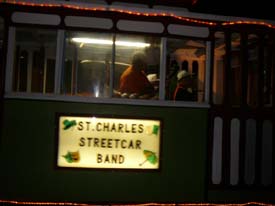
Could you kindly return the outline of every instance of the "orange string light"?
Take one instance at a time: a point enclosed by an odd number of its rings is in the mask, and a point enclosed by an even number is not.
[[[259,202],[248,202],[246,203],[198,203],[153,203],[133,204],[114,204],[110,203],[107,205],[114,206],[247,206],[251,205],[258,206],[274,206],[274,204],[263,203]],[[39,202],[23,201],[5,200],[0,200],[0,203],[6,204],[21,205],[61,205],[80,206],[98,206],[99,204],[76,203],[70,202]]]
[[[233,22],[233,21],[231,22],[226,22],[222,23],[223,26],[230,25],[245,24],[249,24],[266,26],[270,28],[275,28],[275,26],[274,26],[270,24],[265,22],[249,21],[237,21]]]
[[[96,7],[98,8],[92,7],[82,7],[80,6],[67,3],[66,4],[54,3],[49,4],[43,3],[33,3],[21,1],[20,2],[13,0],[0,0],[0,3],[15,4],[23,6],[42,7],[55,7],[71,9],[79,10],[92,11],[110,11],[114,12],[123,13],[131,15],[144,16],[151,16],[158,17],[156,16],[165,17],[169,17],[181,20],[182,21],[184,21],[212,26],[216,25],[216,23],[215,22],[205,21],[187,18],[187,17],[178,16],[174,14],[168,13],[145,13],[130,11],[131,10],[113,9],[114,8],[107,9],[103,7]]]
[[[273,204],[269,204],[258,202],[246,202],[248,203],[236,204],[238,203],[232,204],[225,204],[219,203],[221,204],[209,203],[186,203],[180,204],[182,203],[176,204],[173,203],[169,204],[150,203],[140,204],[109,204],[107,205],[114,206],[224,206],[247,206],[251,205],[260,206],[274,206]],[[6,204],[21,205],[63,205],[82,206],[99,206],[99,204],[91,204],[82,203],[62,202],[27,202],[21,201],[23,202],[18,201],[6,200],[0,200],[0,203]],[[105,205],[107,204],[102,204]]]
[[[209,21],[205,21],[186,17],[178,16],[172,13],[146,13],[136,12],[128,10],[117,9],[111,8],[108,9],[103,7],[87,7],[65,3],[67,4],[55,3],[36,3],[23,1],[9,0],[0,0],[0,3],[15,4],[24,6],[41,7],[55,7],[71,9],[79,10],[92,11],[109,11],[128,14],[130,15],[145,16],[152,16],[156,17],[158,16],[165,17],[169,17],[183,21],[188,22],[206,25],[210,26],[214,26],[218,25],[218,23]],[[275,28],[273,25],[262,21],[230,21],[228,22],[222,22],[221,24],[222,26],[233,25],[243,24],[252,25],[258,25],[265,26],[271,28]]]

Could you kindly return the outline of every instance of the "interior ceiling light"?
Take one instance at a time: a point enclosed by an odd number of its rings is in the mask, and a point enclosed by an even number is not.
[[[72,41],[75,42],[83,44],[93,44],[108,45],[112,45],[113,43],[113,41],[111,40],[98,39],[88,38],[72,38]],[[148,43],[140,42],[122,41],[117,41],[114,43],[118,46],[134,47],[145,48],[143,47],[148,47],[151,45]]]

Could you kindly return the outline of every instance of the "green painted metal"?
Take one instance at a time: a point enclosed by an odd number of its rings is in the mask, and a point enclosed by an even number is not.
[[[78,103],[48,101],[13,100],[4,100],[3,124],[1,128],[1,143],[0,147],[1,163],[0,177],[1,181],[0,194],[0,199],[24,201],[67,201],[97,203],[107,202],[111,203],[155,202],[200,202],[205,200],[206,157],[207,129],[207,109],[197,108],[183,108],[151,106],[118,105],[104,104]],[[79,114],[87,115],[92,114],[116,116],[151,118],[157,118],[162,120],[162,136],[160,161],[161,167],[158,171],[123,170],[107,169],[103,170],[85,169],[61,169],[56,167],[57,134],[56,113]]]

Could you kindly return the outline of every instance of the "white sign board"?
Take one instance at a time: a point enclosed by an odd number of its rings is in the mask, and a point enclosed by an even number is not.
[[[134,119],[109,118],[95,117],[59,116],[58,135],[58,149],[57,166],[62,167],[89,168],[144,169],[159,169],[160,144],[160,133],[161,127],[160,120]]]

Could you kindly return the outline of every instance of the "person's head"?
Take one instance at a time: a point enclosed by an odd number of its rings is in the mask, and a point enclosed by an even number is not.
[[[146,70],[147,66],[146,57],[144,53],[140,52],[136,53],[133,56],[132,61],[132,65],[133,69],[141,71],[144,70]]]
[[[178,82],[184,86],[191,86],[192,88],[194,80],[191,73],[190,73],[185,70],[182,70],[178,72],[177,76]]]

